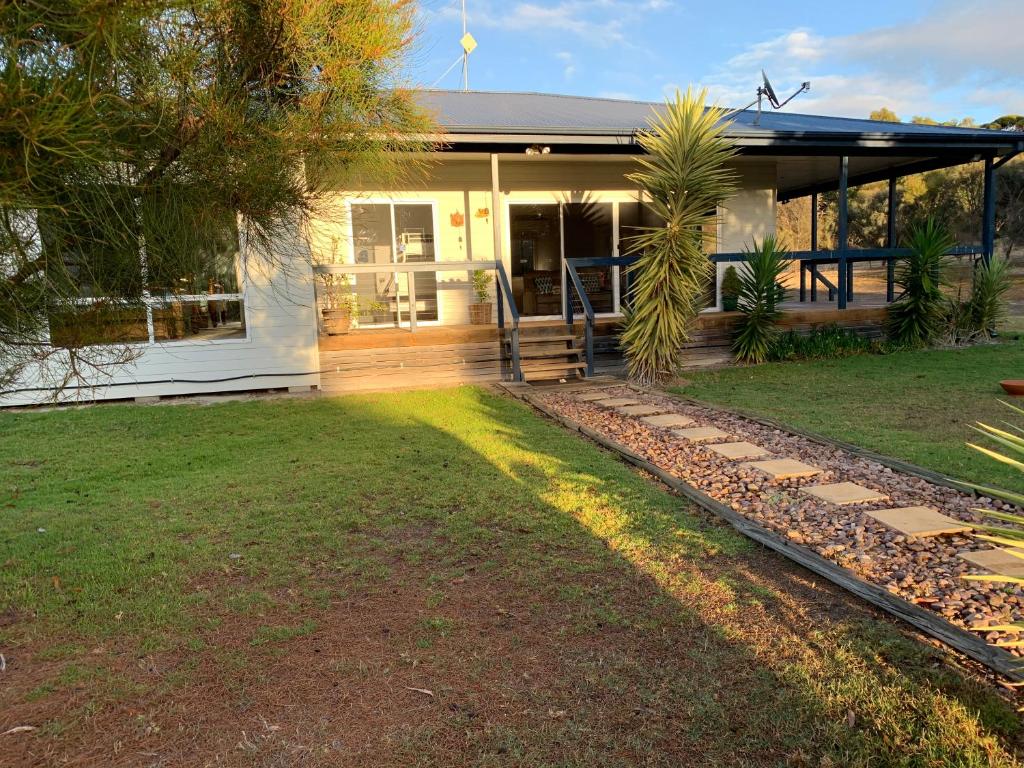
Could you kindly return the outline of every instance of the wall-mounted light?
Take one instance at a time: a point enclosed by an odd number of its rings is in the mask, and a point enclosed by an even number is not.
[[[526,148],[525,153],[528,155],[546,155],[551,153],[551,149],[550,146],[536,144]]]

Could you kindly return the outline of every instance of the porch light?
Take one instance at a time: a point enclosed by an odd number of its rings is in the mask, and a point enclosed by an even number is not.
[[[551,153],[551,149],[550,146],[544,146],[536,144],[526,147],[525,154],[530,155],[546,155]]]

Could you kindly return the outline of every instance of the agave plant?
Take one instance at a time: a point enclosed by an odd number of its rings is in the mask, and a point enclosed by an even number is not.
[[[942,289],[947,283],[946,275],[949,263],[948,251],[955,242],[947,230],[933,219],[929,219],[911,231],[908,244],[911,253],[899,260],[895,277],[896,286],[903,292],[901,298],[889,306],[888,316],[889,336],[900,345],[918,346],[931,343],[943,330],[947,301]]]
[[[740,277],[741,285],[738,298],[738,308],[743,314],[737,325],[737,332],[733,342],[733,350],[738,360],[743,362],[760,363],[768,359],[774,341],[778,333],[777,322],[782,313],[778,308],[785,296],[785,291],[780,281],[787,267],[787,253],[774,235],[766,235],[759,245],[754,241],[752,248],[747,250],[746,267]]]
[[[737,190],[737,173],[727,164],[736,154],[734,143],[723,135],[729,123],[723,109],[706,106],[706,92],[689,89],[668,102],[665,109],[651,116],[648,127],[637,139],[647,154],[637,161],[641,169],[626,176],[647,193],[646,205],[660,226],[638,227],[639,233],[626,239],[627,252],[641,254],[632,266],[633,298],[631,310],[627,314],[621,340],[631,378],[644,385],[659,383],[675,373],[682,344],[686,342],[701,305],[703,292],[714,271],[703,247],[717,229],[718,207]]]

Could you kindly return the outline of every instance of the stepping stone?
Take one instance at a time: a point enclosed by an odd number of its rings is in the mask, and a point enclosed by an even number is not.
[[[796,460],[788,459],[776,459],[757,462],[752,462],[747,465],[766,474],[774,480],[781,480],[808,477],[822,473],[821,469]]]
[[[868,488],[849,482],[842,482],[838,483],[824,484],[800,489],[802,493],[818,498],[826,502],[839,505],[854,504],[886,500],[889,496]]]
[[[959,557],[974,565],[999,574],[1016,577],[1024,577],[1024,559],[1013,556],[1002,549],[990,549],[980,551],[960,552]]]
[[[685,427],[694,423],[693,419],[677,414],[663,414],[644,417],[640,420],[650,426],[659,427]]]
[[[696,428],[673,430],[674,434],[686,440],[693,442],[700,442],[730,437],[729,434],[715,427],[696,427]]]
[[[630,405],[639,405],[640,401],[630,398],[619,397],[615,398],[604,399],[596,401],[598,405],[608,407],[618,407]]]
[[[597,391],[584,392],[576,396],[578,400],[586,402],[601,400],[609,398],[609,392],[599,390]]]
[[[630,405],[617,408],[618,412],[624,415],[631,416],[649,416],[663,412],[663,408],[656,406],[644,404]]]
[[[968,532],[972,530],[973,526],[962,521],[940,514],[936,509],[922,506],[881,510],[866,512],[869,516],[907,536],[925,537]]]
[[[735,460],[756,458],[762,456],[768,455],[770,453],[759,446],[753,444],[748,442],[732,442],[730,443],[721,443],[708,446],[710,450],[728,459]]]

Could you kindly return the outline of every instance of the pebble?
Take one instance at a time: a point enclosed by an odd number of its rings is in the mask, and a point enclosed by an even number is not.
[[[741,462],[732,461],[674,436],[670,430],[656,428],[591,403],[578,402],[571,394],[552,393],[539,396],[546,406],[622,444],[686,482],[761,525],[836,562],[862,578],[941,614],[953,623],[966,628],[1006,622],[1008,609],[1019,619],[1024,597],[1019,587],[968,582],[959,577],[974,570],[958,556],[958,552],[990,548],[988,544],[963,536],[924,538],[908,537],[885,527],[864,514],[872,505],[835,506],[822,504],[799,494],[800,487],[827,482],[848,481],[882,490],[890,497],[884,506],[932,506],[957,519],[976,523],[980,516],[973,508],[1023,512],[1019,507],[984,497],[976,499],[962,492],[910,476],[846,452],[727,413],[648,393],[639,393],[624,386],[609,396],[626,395],[693,418],[698,426],[717,426],[738,440],[754,443],[775,454],[803,461],[826,470],[819,476],[771,483]],[[1000,639],[1018,639],[1018,635],[998,632]]]

